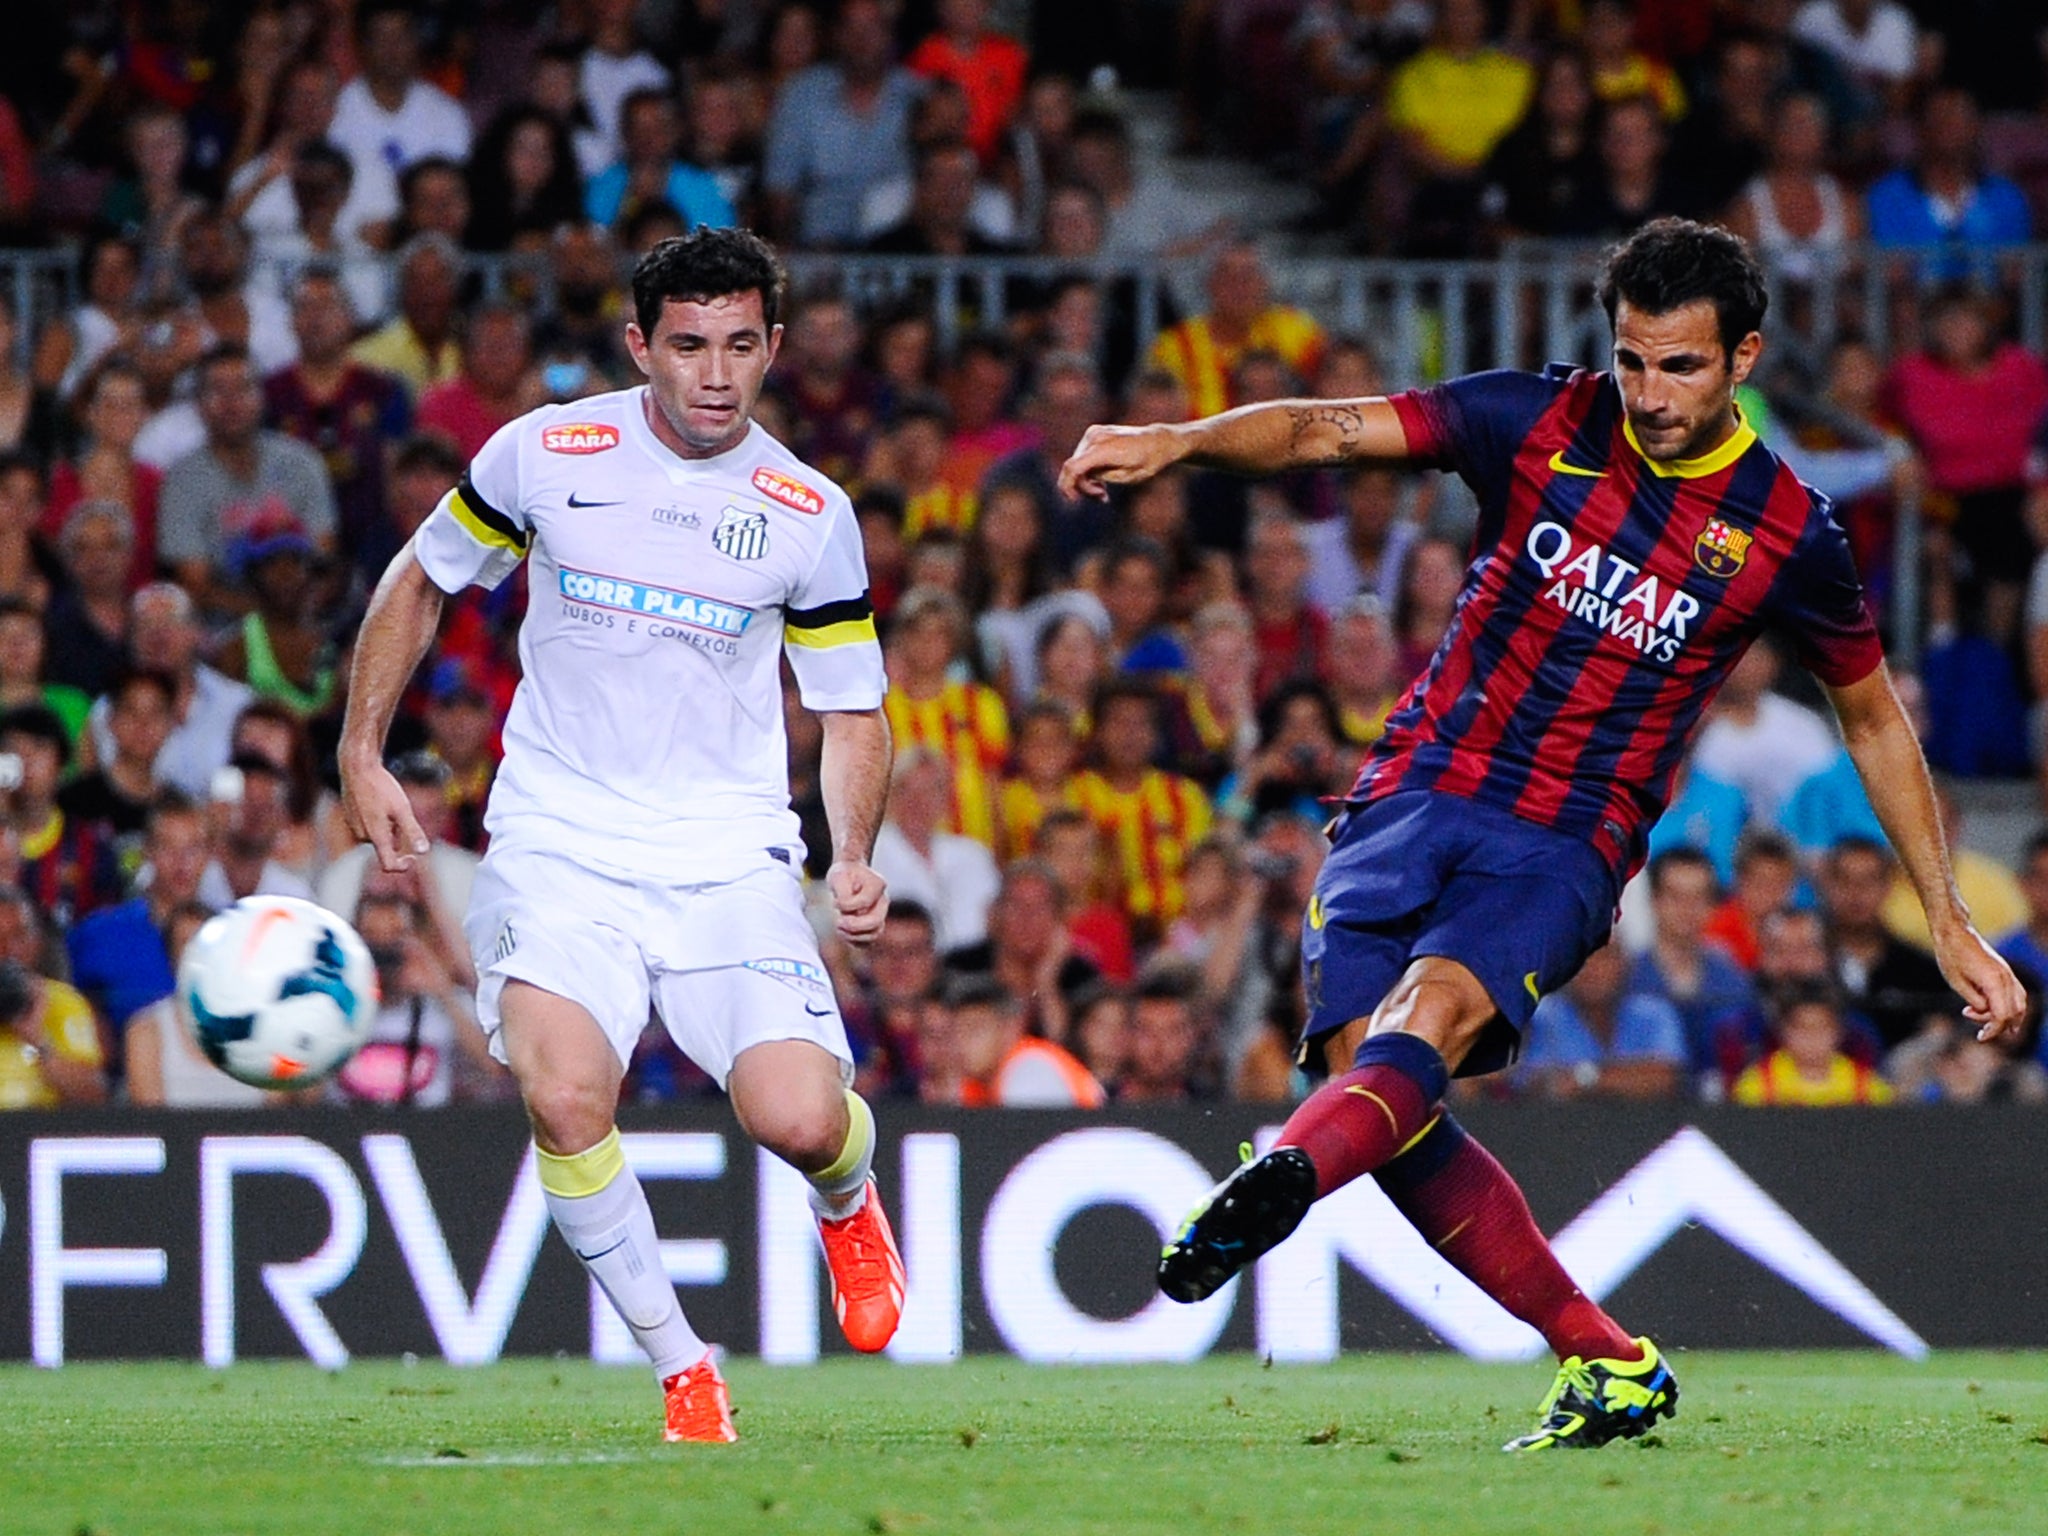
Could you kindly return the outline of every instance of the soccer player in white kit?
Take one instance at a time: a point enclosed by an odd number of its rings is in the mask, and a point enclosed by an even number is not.
[[[779,341],[783,272],[768,245],[742,229],[705,229],[657,244],[635,267],[628,347],[647,385],[530,412],[496,433],[382,577],[359,633],[340,755],[344,809],[387,871],[405,870],[429,847],[381,753],[401,692],[434,638],[445,594],[498,583],[527,559],[531,602],[518,639],[524,674],[504,727],[505,756],[487,807],[488,847],[465,924],[479,974],[478,1017],[518,1082],[532,1125],[542,1186],[555,1223],[651,1358],[664,1389],[669,1440],[734,1440],[726,1385],[666,1278],[648,1202],[623,1154],[613,1117],[626,1062],[653,1006],[681,1049],[726,1087],[741,1127],[808,1177],[843,1331],[858,1350],[881,1350],[901,1319],[904,1269],[871,1176],[874,1117],[855,1093],[845,1030],[801,903],[799,826],[789,802],[778,664],[788,654],[806,707],[823,716],[822,787],[835,845],[827,883],[842,938],[863,945],[880,931],[888,898],[868,859],[884,807],[892,751],[860,534],[847,496],[784,449],[750,418]]]

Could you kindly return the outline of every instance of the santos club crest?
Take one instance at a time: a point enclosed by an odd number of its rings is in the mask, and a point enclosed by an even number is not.
[[[1708,575],[1723,579],[1731,578],[1742,570],[1748,549],[1753,541],[1754,535],[1734,527],[1719,517],[1709,517],[1694,544],[1693,551],[1696,564]]]
[[[768,546],[767,519],[764,513],[727,506],[713,532],[713,544],[720,552],[738,561],[757,560],[766,554]]]

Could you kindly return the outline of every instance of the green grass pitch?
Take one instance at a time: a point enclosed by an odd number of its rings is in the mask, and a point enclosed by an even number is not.
[[[1241,1355],[1180,1367],[1056,1369],[990,1358],[923,1369],[852,1360],[799,1370],[730,1363],[742,1442],[730,1448],[660,1444],[655,1389],[642,1371],[530,1360],[473,1370],[365,1362],[331,1376],[305,1365],[81,1365],[54,1372],[0,1369],[0,1530],[14,1536],[627,1536],[736,1532],[1319,1533],[1473,1536],[1574,1530],[1621,1536],[2048,1532],[2048,1355],[1946,1354],[1919,1366],[1876,1354],[1674,1355],[1684,1393],[1681,1416],[1646,1443],[1516,1460],[1496,1447],[1527,1424],[1547,1379],[1542,1366],[1481,1366],[1445,1356],[1358,1356],[1329,1367],[1268,1367]]]

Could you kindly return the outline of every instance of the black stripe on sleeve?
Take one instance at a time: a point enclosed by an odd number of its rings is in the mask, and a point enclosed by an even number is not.
[[[481,523],[508,539],[524,550],[530,542],[530,530],[524,529],[482,497],[475,487],[470,472],[465,468],[457,488],[465,504]]]
[[[874,611],[868,593],[864,591],[859,597],[832,601],[805,609],[785,607],[787,625],[806,630],[821,629],[834,624],[871,619]]]

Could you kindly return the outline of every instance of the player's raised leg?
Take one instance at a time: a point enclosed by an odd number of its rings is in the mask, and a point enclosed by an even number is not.
[[[746,1048],[735,1060],[726,1085],[736,1114],[750,1137],[805,1174],[831,1277],[834,1309],[847,1340],[859,1351],[883,1350],[900,1324],[906,1281],[900,1253],[871,1174],[876,1135],[873,1114],[863,1099],[845,1086],[841,1060],[811,1040],[770,1040]]]
[[[545,1202],[559,1232],[607,1296],[653,1365],[665,1394],[665,1437],[672,1441],[730,1442],[736,1438],[727,1392],[710,1351],[687,1321],[664,1268],[653,1220],[643,1188],[625,1159],[613,1116],[624,1071],[616,1050],[583,1006],[522,981],[509,981],[499,999],[503,1048],[530,1115]]]

